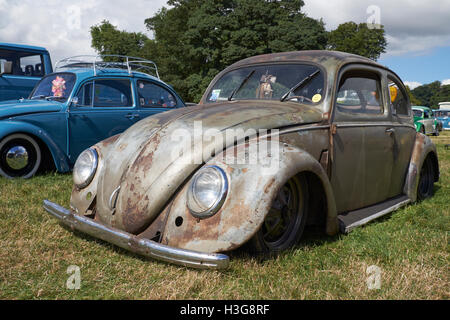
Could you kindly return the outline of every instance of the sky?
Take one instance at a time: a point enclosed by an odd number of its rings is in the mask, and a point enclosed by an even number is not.
[[[450,0],[304,0],[305,6],[301,10],[307,15],[316,19],[323,19],[327,30],[334,30],[339,24],[349,21],[360,23],[368,22],[384,25],[388,44],[386,51],[378,61],[392,69],[412,88],[438,80],[445,84],[450,84]],[[120,29],[132,32],[142,32],[153,37],[145,27],[144,20],[153,15],[162,7],[166,5],[167,0],[134,0],[132,6],[126,0],[74,0],[68,1],[46,0],[0,0],[0,42],[19,43],[46,47],[50,52],[53,62],[69,56],[95,53],[91,46],[90,27],[99,23],[103,20],[108,20]]]

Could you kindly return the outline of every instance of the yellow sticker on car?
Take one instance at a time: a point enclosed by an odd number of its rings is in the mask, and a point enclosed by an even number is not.
[[[315,103],[319,102],[321,99],[322,98],[320,94],[316,94],[312,97],[312,101]]]

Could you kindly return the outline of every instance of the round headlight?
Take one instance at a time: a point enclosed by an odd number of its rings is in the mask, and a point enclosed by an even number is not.
[[[193,177],[188,190],[187,201],[187,205],[192,215],[198,218],[206,218],[212,216],[220,209],[226,197],[228,189],[228,183],[226,174],[222,169],[216,166],[207,166],[198,171]]]
[[[81,189],[87,186],[92,180],[95,174],[97,168],[98,162],[98,155],[96,149],[90,148],[82,152],[77,159],[73,171],[73,179],[75,186]]]

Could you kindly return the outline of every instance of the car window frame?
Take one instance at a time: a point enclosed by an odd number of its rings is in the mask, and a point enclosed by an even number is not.
[[[332,104],[332,122],[359,122],[363,121],[374,122],[391,122],[390,116],[391,112],[390,107],[387,107],[387,103],[388,99],[387,94],[387,84],[386,71],[375,66],[358,63],[350,63],[341,67],[337,74],[333,89]],[[369,113],[347,112],[339,111],[337,105],[337,95],[339,91],[339,85],[343,77],[350,72],[374,73],[379,78],[380,86],[380,93],[381,95],[380,100],[382,103],[383,112],[379,113]]]
[[[328,75],[327,69],[321,64],[309,61],[293,61],[290,60],[286,61],[279,61],[261,62],[239,65],[235,67],[228,69],[228,68],[217,74],[215,78],[211,81],[209,85],[205,91],[199,103],[204,105],[216,103],[218,102],[209,102],[207,99],[211,91],[219,80],[229,73],[239,69],[257,67],[267,65],[305,65],[310,66],[317,67],[323,75],[323,94],[320,101],[313,103],[304,104],[297,102],[290,102],[300,105],[306,105],[314,107],[320,107],[327,100],[329,84]],[[258,99],[240,99],[240,101],[265,101]],[[280,100],[275,99],[265,100],[275,102]],[[289,102],[287,99],[285,102]]]
[[[25,57],[35,56],[39,56],[41,61],[40,64],[41,64],[43,68],[42,75],[36,75],[14,74],[15,73],[7,74],[2,75],[4,76],[11,77],[30,78],[34,79],[38,79],[42,78],[47,75],[46,70],[46,68],[44,56],[42,52],[37,52],[25,50],[16,49],[18,50],[16,50],[8,48],[0,48],[0,50],[14,53],[18,53],[17,54],[19,61],[19,66],[20,64],[20,59],[24,58]],[[0,60],[2,60],[11,61],[6,59],[5,59],[0,56]],[[36,64],[32,66],[35,68]],[[23,56],[21,54],[27,54]],[[12,61],[13,63],[14,65],[14,61]]]
[[[130,90],[132,98],[132,102],[133,102],[131,106],[122,106],[94,107],[94,97],[92,97],[92,106],[76,105],[72,104],[74,108],[83,108],[95,110],[105,110],[110,109],[108,110],[127,109],[132,109],[136,108],[136,104],[135,93],[133,89],[133,82],[131,78],[127,77],[91,77],[93,78],[88,78],[79,83],[76,89],[73,93],[73,97],[79,96],[78,95],[83,86],[92,81],[94,85],[93,87],[95,92],[95,80],[126,80],[130,81]]]
[[[136,106],[140,109],[144,110],[157,109],[162,109],[171,110],[179,107],[182,101],[180,97],[172,90],[167,86],[163,85],[152,79],[142,78],[136,78],[133,82],[135,88],[136,102]],[[170,93],[175,99],[176,104],[172,107],[156,106],[142,106],[139,99],[139,92],[138,81],[141,81],[150,83],[163,89]]]
[[[390,100],[389,87],[389,81],[392,81],[400,90],[403,95],[406,99],[407,105],[408,115],[395,113],[395,116],[403,118],[413,118],[413,114],[410,99],[405,87],[403,83],[396,75],[391,72],[387,72],[387,79],[386,83],[387,85],[386,89],[388,94],[388,101],[390,110],[392,115],[394,115],[393,108],[391,108],[392,104]]]

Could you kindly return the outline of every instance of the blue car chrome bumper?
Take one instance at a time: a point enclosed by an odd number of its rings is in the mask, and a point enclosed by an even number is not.
[[[136,237],[136,236],[114,228],[106,226],[92,219],[78,215],[71,211],[47,200],[44,200],[44,209],[63,223],[73,229],[77,230],[141,255],[167,262],[194,268],[207,269],[224,269],[228,267],[229,263],[229,256],[222,254],[212,254],[195,251],[176,248],[161,244],[151,240]]]

